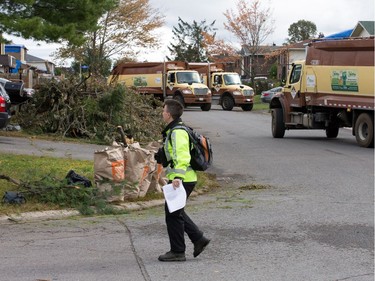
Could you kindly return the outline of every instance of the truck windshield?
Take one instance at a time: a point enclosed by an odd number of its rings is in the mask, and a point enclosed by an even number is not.
[[[177,75],[177,81],[179,84],[182,83],[201,83],[201,80],[199,75],[198,72],[178,72]]]
[[[241,85],[241,81],[239,75],[237,74],[225,74],[224,77],[224,81],[226,85]]]

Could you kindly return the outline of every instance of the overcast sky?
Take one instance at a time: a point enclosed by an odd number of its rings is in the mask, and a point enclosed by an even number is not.
[[[300,20],[307,20],[316,24],[318,33],[321,32],[326,36],[349,29],[354,28],[358,21],[362,21],[369,20],[374,21],[374,0],[316,0],[261,0],[261,4],[263,8],[271,7],[271,17],[274,21],[275,31],[267,39],[263,45],[270,44],[282,45],[288,36],[288,29],[290,25]],[[157,51],[144,52],[141,58],[143,60],[162,61],[168,53],[166,46],[172,38],[172,28],[177,25],[178,17],[191,24],[194,20],[199,23],[205,19],[207,24],[217,20],[214,26],[218,29],[216,35],[217,39],[223,39],[234,44],[238,44],[237,40],[232,34],[225,30],[223,24],[226,20],[223,14],[226,10],[231,9],[236,12],[235,4],[238,0],[176,0],[172,1],[158,0],[149,0],[152,6],[158,9],[161,13],[165,15],[165,26],[159,32],[164,40],[164,46]],[[30,54],[47,60],[54,61],[53,57],[49,56],[60,46],[56,44],[50,45],[43,42],[37,43],[32,41],[11,37],[15,44],[24,44]]]

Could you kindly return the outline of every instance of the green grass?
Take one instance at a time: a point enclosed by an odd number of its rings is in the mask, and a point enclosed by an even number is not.
[[[52,177],[57,181],[63,181],[68,171],[72,169],[77,173],[88,178],[93,182],[93,163],[90,161],[75,160],[67,158],[56,158],[41,156],[17,155],[0,153],[0,174],[11,178],[26,184],[39,181],[48,176]],[[31,211],[38,211],[56,209],[62,209],[59,205],[55,204],[41,203],[36,200],[27,200],[26,204],[20,205],[0,204],[0,214],[17,213]],[[11,182],[4,179],[0,179],[0,197],[2,198],[5,191],[19,191],[19,186]]]
[[[262,96],[258,95],[255,95],[254,98],[254,105],[253,110],[267,110],[269,109],[269,105],[270,104],[266,103],[261,102],[260,97]]]
[[[64,181],[65,177],[70,170],[74,170],[78,174],[87,178],[94,184],[94,170],[92,161],[82,160],[75,160],[68,158],[57,158],[41,156],[17,155],[0,153],[0,175],[8,177],[27,185],[35,185],[36,182],[57,188],[64,185],[59,183]],[[6,204],[0,203],[0,215],[8,214],[18,214],[24,212],[64,209],[68,207],[60,200],[71,200],[72,196],[68,197],[64,194],[62,198],[57,198],[62,196],[60,189],[49,194],[50,202],[58,201],[60,203],[44,203],[34,197],[28,198],[26,203],[21,205]],[[201,192],[206,192],[219,186],[214,175],[206,173],[199,172],[199,179],[195,190]],[[21,191],[19,186],[5,179],[0,179],[0,197],[1,199],[6,191]],[[144,201],[163,198],[163,193],[147,193],[145,197],[129,200],[130,201]],[[73,194],[73,196],[80,196],[83,194]],[[79,201],[81,197],[76,197]]]

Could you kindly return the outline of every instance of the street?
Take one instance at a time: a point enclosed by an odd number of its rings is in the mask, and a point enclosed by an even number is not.
[[[286,131],[284,139],[273,139],[271,132],[271,118],[269,112],[247,112],[237,109],[229,112],[215,107],[208,113],[189,107],[182,117],[186,123],[210,138],[214,151],[214,165],[208,172],[216,174],[221,186],[217,191],[191,198],[187,205],[187,212],[212,242],[198,258],[193,258],[193,245],[187,240],[187,261],[180,263],[161,263],[156,258],[170,249],[164,218],[163,206],[114,217],[81,218],[20,223],[8,222],[0,224],[0,281],[25,280],[112,280],[194,281],[199,280],[215,281],[280,280],[312,280],[316,281],[337,280],[374,281],[374,150],[358,147],[350,129],[340,129],[338,139],[326,139],[324,131]],[[0,137],[1,146],[6,142],[12,146],[11,138]],[[63,145],[59,157],[64,157]]]

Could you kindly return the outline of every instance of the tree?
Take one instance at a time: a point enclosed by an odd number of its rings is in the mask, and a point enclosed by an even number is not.
[[[208,57],[206,46],[204,42],[205,36],[209,35],[213,40],[215,37],[215,32],[216,28],[214,28],[215,20],[210,24],[206,24],[206,20],[204,20],[199,23],[195,21],[191,24],[184,21],[179,17],[178,20],[179,22],[177,27],[173,27],[172,31],[176,44],[172,43],[170,47],[168,47],[169,50],[174,57],[175,58],[171,60],[176,60],[192,62],[202,62],[207,61]]]
[[[287,40],[289,44],[291,44],[305,40],[314,38],[316,36],[317,32],[317,28],[315,24],[313,22],[304,20],[299,20],[298,22],[291,24],[288,30],[288,33],[289,37]]]
[[[117,0],[87,0],[83,1],[69,0],[20,0],[16,1],[8,0],[0,2],[0,30],[5,33],[28,39],[33,39],[48,42],[53,42],[60,43],[65,41],[75,45],[79,45],[83,43],[83,37],[84,33],[91,30],[95,30],[97,21],[105,12],[116,4]]]
[[[74,57],[76,61],[89,66],[89,70],[91,74],[106,76],[111,65],[111,58],[123,59],[125,57],[135,57],[140,48],[156,48],[159,44],[159,38],[152,32],[157,28],[161,27],[164,22],[163,17],[158,10],[150,8],[149,0],[120,0],[116,7],[106,12],[100,19],[98,23],[98,29],[91,32],[86,33],[84,37],[87,41],[79,49],[71,45],[60,49],[57,55],[61,58]]]
[[[272,20],[270,8],[262,9],[260,4],[260,0],[254,0],[249,6],[245,0],[239,0],[236,5],[237,13],[233,12],[233,10],[227,10],[224,14],[228,23],[224,23],[224,27],[235,35],[239,40],[242,45],[246,45],[248,48],[250,53],[250,57],[252,61],[250,64],[250,69],[244,69],[245,73],[250,76],[253,85],[254,83],[254,78],[256,74],[257,64],[256,57],[260,50],[260,46],[273,31],[274,29],[274,20]]]
[[[236,49],[232,46],[221,39],[216,39],[213,35],[206,33],[203,34],[204,37],[203,46],[206,50],[208,59],[211,62],[220,62],[233,63],[238,60],[240,56]]]

